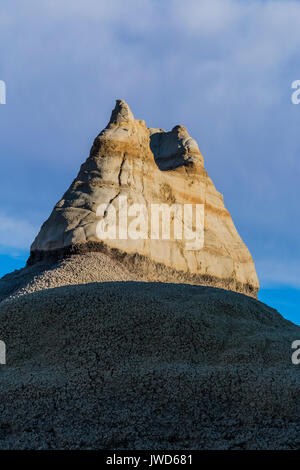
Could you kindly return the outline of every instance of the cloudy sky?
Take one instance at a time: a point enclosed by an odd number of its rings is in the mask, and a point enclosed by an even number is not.
[[[262,287],[260,297],[279,310],[285,316],[299,322],[298,308],[300,301],[300,228],[299,207],[300,107],[291,103],[292,82],[300,78],[299,60],[300,48],[300,2],[293,0],[71,0],[14,0],[0,4],[0,79],[7,83],[7,105],[0,105],[0,140],[1,162],[0,209],[0,274],[22,266],[28,254],[29,246],[42,222],[75,176],[81,163],[88,155],[92,140],[107,123],[116,98],[122,98],[128,102],[135,116],[146,120],[147,125],[169,129],[179,123],[186,126],[198,143],[205,160],[205,165],[218,190],[223,193],[225,202],[241,235],[253,255]]]

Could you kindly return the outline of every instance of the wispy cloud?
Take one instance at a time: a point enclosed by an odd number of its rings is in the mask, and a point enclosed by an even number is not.
[[[17,253],[15,249],[21,249],[19,250],[29,249],[34,237],[37,232],[37,227],[33,226],[25,220],[21,220],[7,215],[0,211],[0,253],[3,252],[7,253],[7,249],[12,254]]]

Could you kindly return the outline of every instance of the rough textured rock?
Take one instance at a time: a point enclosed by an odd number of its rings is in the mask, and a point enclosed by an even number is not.
[[[95,140],[88,158],[81,168],[77,177],[62,198],[56,205],[48,220],[44,223],[31,248],[30,264],[47,258],[64,256],[69,253],[82,253],[88,251],[103,251],[111,257],[121,257],[136,274],[144,278],[149,270],[153,273],[154,267],[161,271],[161,266],[165,266],[169,282],[175,282],[179,280],[229,289],[256,296],[259,286],[253,261],[249,252],[236,230],[230,215],[224,205],[222,196],[215,188],[204,167],[203,158],[195,141],[183,126],[176,126],[169,133],[159,129],[147,128],[144,121],[136,120],[125,102],[118,100],[108,125]],[[150,223],[148,229],[148,239],[110,239],[100,242],[96,232],[96,227],[100,219],[96,214],[99,204],[105,204],[108,210],[112,204],[119,212],[119,203],[125,195],[129,204],[138,203],[146,206],[149,211],[149,204],[204,204],[204,247],[198,250],[186,250],[186,240],[175,239],[174,234],[170,240],[151,239]]]
[[[43,226],[32,247],[30,263],[25,268],[7,275],[0,280],[0,339],[6,342],[7,364],[0,367],[0,449],[228,449],[299,449],[300,368],[291,363],[291,343],[300,338],[300,328],[283,319],[279,313],[255,299],[236,292],[191,284],[210,284],[255,295],[258,284],[251,255],[239,237],[218,193],[204,170],[202,157],[195,142],[183,127],[177,125],[170,133],[157,129],[147,129],[144,122],[135,120],[127,105],[119,100],[108,126],[96,139],[89,158],[82,166],[78,176]],[[186,253],[180,240],[138,240],[131,244],[126,240],[99,241],[95,236],[96,214],[98,204],[115,204],[125,194],[131,202],[205,203],[205,237],[203,249]]]
[[[132,282],[130,272],[102,252],[68,257],[53,265],[39,263],[4,277],[0,282],[0,336],[7,344],[7,366],[0,366],[0,449],[7,449],[295,449],[299,448],[299,408],[300,386],[299,367],[291,363],[291,342],[300,337],[300,328],[285,320],[275,310],[248,296],[216,288],[176,284]]]

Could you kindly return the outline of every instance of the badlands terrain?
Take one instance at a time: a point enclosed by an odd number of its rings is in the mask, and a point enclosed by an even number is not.
[[[108,125],[95,140],[90,155],[67,191],[56,205],[32,244],[30,257],[25,268],[6,275],[0,281],[0,338],[6,342],[8,363],[0,367],[0,449],[299,449],[299,398],[300,394],[299,367],[291,363],[291,343],[300,338],[300,328],[285,319],[275,310],[257,300],[259,285],[251,254],[241,239],[219,193],[205,171],[203,158],[196,143],[183,126],[175,126],[170,132],[146,127],[144,121],[135,119],[127,104],[118,100]],[[105,204],[108,211],[123,195],[132,203],[204,204],[204,243],[202,249],[187,252],[181,239],[160,240],[148,238],[136,240],[119,239],[100,241],[97,237],[97,206]]]

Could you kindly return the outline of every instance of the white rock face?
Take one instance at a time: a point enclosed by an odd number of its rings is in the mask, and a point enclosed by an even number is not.
[[[229,213],[224,206],[222,195],[216,190],[204,167],[204,161],[196,142],[183,126],[176,126],[169,132],[159,129],[147,128],[144,121],[135,119],[125,101],[118,100],[108,125],[95,140],[88,159],[81,167],[77,177],[59,202],[55,206],[49,218],[43,225],[31,248],[30,263],[48,256],[62,256],[66,254],[90,251],[103,251],[114,257],[121,258],[123,263],[145,279],[160,281],[183,282],[212,285],[229,289],[256,296],[259,285],[253,261],[247,248],[238,234]],[[153,239],[149,219],[146,229],[147,239],[120,239],[119,220],[125,198],[128,207],[134,204],[142,204],[150,215],[152,204],[178,205],[182,208],[184,204],[201,205],[204,210],[204,243],[201,249],[188,250],[185,239],[176,238],[172,229],[170,239]],[[104,219],[110,217],[111,207],[115,208],[118,235],[114,239],[98,240],[97,227],[102,218],[97,211],[100,204],[105,204]],[[136,219],[132,216],[128,218],[127,224]],[[171,223],[174,218],[171,212]]]

